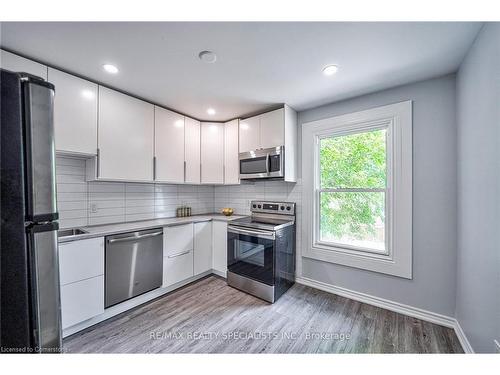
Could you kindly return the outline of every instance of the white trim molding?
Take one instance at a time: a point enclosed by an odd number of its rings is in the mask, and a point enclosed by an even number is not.
[[[458,320],[455,319],[455,323],[454,327],[453,327],[458,338],[463,349],[466,354],[471,354],[475,353],[471,345],[458,321]]]
[[[348,114],[306,123],[302,127],[302,168],[303,242],[302,256],[327,262],[339,264],[411,279],[412,275],[412,100],[397,103]],[[381,129],[385,129],[387,138],[387,186],[383,189],[386,197],[386,244],[384,253],[355,249],[342,245],[325,244],[319,240],[319,194],[321,190],[319,174],[319,146],[321,138],[339,136]]]
[[[465,334],[457,320],[453,317],[440,314],[394,301],[374,296],[364,293],[333,285],[315,280],[305,277],[296,277],[296,283],[311,287],[320,290],[374,306],[399,313],[405,315],[450,328],[453,328],[465,353],[469,354],[474,352]]]

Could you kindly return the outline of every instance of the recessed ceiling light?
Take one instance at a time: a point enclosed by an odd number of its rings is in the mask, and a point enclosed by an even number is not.
[[[338,70],[338,66],[334,65],[329,65],[325,67],[324,66],[323,73],[324,75],[329,76],[334,75]]]
[[[103,67],[103,69],[107,72],[111,74],[117,74],[119,70],[118,69],[117,67],[111,64],[104,64]]]
[[[207,114],[211,115],[215,115],[216,113],[215,109],[211,108],[208,108],[207,110]]]
[[[201,51],[198,56],[200,60],[206,63],[214,63],[217,59],[217,58],[216,54],[212,51]]]

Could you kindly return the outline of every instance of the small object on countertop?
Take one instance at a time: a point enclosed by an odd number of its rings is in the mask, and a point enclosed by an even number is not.
[[[222,212],[225,216],[231,216],[234,212],[235,211],[231,208],[224,208],[223,207]]]
[[[176,210],[176,216],[178,217],[182,217],[183,215],[183,207],[181,206],[182,207],[178,207]]]
[[[189,216],[187,217],[191,216],[191,207],[186,207],[186,212],[187,210],[186,215],[187,216]]]

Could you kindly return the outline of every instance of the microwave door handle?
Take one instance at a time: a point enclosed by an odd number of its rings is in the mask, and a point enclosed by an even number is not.
[[[270,173],[270,169],[269,165],[270,159],[270,155],[268,152],[266,155],[266,174],[269,175]]]

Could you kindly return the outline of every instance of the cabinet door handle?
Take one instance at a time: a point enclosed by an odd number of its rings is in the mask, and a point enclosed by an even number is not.
[[[186,165],[187,165],[185,160],[184,163],[184,182],[186,182]]]
[[[153,159],[153,180],[156,180],[156,156],[154,156]]]
[[[97,148],[96,165],[96,177],[99,178],[100,172],[100,148]]]
[[[168,256],[168,258],[173,258],[188,254],[189,252],[190,254],[191,250],[187,250],[189,251],[186,251],[174,254]]]

